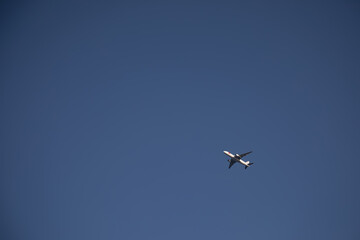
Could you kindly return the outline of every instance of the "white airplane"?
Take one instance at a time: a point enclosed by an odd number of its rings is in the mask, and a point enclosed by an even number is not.
[[[230,158],[232,158],[227,161],[231,164],[229,164],[229,168],[231,168],[231,167],[234,163],[238,162],[244,165],[246,170],[247,168],[248,167],[254,163],[249,162],[251,161],[246,161],[246,162],[242,160],[243,157],[251,153],[252,153],[252,151],[242,154],[237,154],[233,155],[233,154],[227,151],[223,151],[226,155],[230,157]]]

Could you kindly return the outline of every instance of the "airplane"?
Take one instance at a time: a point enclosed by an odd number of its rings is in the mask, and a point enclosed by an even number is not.
[[[229,164],[229,170],[233,164],[237,162],[241,163],[241,164],[245,165],[245,169],[247,169],[250,165],[254,164],[249,161],[246,161],[246,162],[242,160],[243,157],[251,153],[252,153],[252,151],[242,154],[237,154],[233,155],[233,154],[227,151],[223,151],[226,155],[230,157],[230,158],[232,158],[227,161],[231,164]]]

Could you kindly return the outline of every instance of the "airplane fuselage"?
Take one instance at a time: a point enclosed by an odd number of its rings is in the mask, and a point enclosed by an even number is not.
[[[249,163],[251,162],[248,161],[246,162],[241,159],[242,158],[237,158],[236,156],[231,153],[227,151],[223,151],[225,154],[231,158],[231,161],[233,161],[243,164],[245,166],[249,167]]]

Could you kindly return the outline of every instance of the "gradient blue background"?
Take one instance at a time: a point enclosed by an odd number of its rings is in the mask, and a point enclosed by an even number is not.
[[[360,239],[360,132],[359,128],[360,52],[360,4],[356,1],[333,1],[9,1],[1,3],[0,76],[0,131],[0,239],[53,239],[276,239]],[[246,170],[238,164],[229,169],[223,150],[238,153],[254,150],[246,159],[256,163]]]

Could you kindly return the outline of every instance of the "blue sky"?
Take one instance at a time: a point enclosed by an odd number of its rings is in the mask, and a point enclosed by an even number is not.
[[[1,4],[0,25],[3,34],[0,41],[0,143],[0,238],[8,239],[272,239],[360,239],[359,145],[360,139],[359,123],[360,5],[355,1],[92,1],[8,1]],[[245,171],[241,165],[235,165],[229,170],[223,150],[238,153],[254,151],[245,158],[255,164]]]

